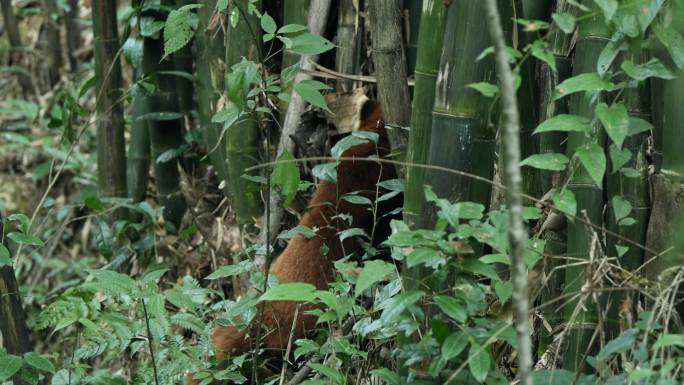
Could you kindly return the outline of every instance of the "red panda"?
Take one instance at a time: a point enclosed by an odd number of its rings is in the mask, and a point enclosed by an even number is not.
[[[339,163],[337,171],[337,184],[322,180],[318,185],[309,204],[309,209],[298,223],[312,229],[317,228],[317,235],[311,238],[299,235],[290,240],[286,248],[270,267],[270,273],[276,276],[279,283],[301,282],[313,284],[319,290],[326,290],[329,282],[334,278],[333,262],[358,249],[360,245],[352,240],[341,242],[337,233],[347,228],[354,227],[366,229],[369,233],[375,219],[367,206],[355,204],[339,199],[345,194],[358,191],[375,193],[378,181],[396,178],[395,169],[390,165],[382,165],[374,162],[345,160]],[[263,346],[269,350],[284,350],[287,346],[292,329],[297,302],[287,301],[274,301],[264,303],[262,315],[257,315],[256,320],[261,320],[267,331],[263,338]],[[378,143],[368,142],[351,147],[343,153],[341,157],[365,158],[376,155],[382,157],[389,155],[389,143],[384,126],[381,122],[381,110],[378,102],[368,101],[362,106],[360,130],[379,134]],[[222,359],[229,355],[241,354],[248,350],[250,345],[245,333],[232,326],[219,326],[214,330],[213,341],[216,348],[218,358]],[[304,313],[312,307],[304,306],[299,310],[297,323],[292,340],[300,339],[315,327],[316,317]],[[345,214],[352,218],[351,224],[339,218],[339,214]],[[329,252],[324,256],[321,251],[326,245]]]

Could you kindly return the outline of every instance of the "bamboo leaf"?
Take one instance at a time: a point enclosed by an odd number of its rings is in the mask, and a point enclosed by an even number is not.
[[[332,49],[334,46],[330,41],[318,35],[317,35],[306,32],[299,35],[290,37],[292,45],[290,49],[294,52],[301,55],[314,55],[322,53]]]
[[[561,171],[565,169],[567,164],[570,160],[564,154],[556,153],[547,153],[545,154],[534,154],[520,162],[520,166],[528,166],[544,170],[548,170]]]
[[[535,129],[534,133],[536,134],[553,131],[574,132],[589,132],[591,128],[591,120],[583,116],[566,114],[560,114],[544,121]]]
[[[608,135],[618,148],[622,148],[624,140],[628,134],[629,122],[629,118],[627,110],[624,103],[620,102],[609,106],[605,103],[601,103],[596,107],[595,112]]]
[[[602,186],[602,182],[606,167],[606,157],[602,147],[592,141],[577,148],[576,154],[587,172],[600,189]]]

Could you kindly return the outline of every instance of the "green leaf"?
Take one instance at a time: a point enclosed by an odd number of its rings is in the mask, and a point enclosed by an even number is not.
[[[602,183],[606,168],[606,157],[602,147],[596,143],[590,142],[581,146],[576,149],[576,154],[580,160],[580,161],[591,178],[592,178],[599,188],[602,188]]]
[[[673,334],[663,333],[658,336],[656,341],[653,346],[654,349],[660,349],[658,348],[673,346],[684,347],[684,335],[680,334]]]
[[[294,91],[298,93],[303,99],[309,103],[326,111],[331,112],[327,105],[325,99],[320,92],[320,90],[325,89],[331,89],[327,85],[321,82],[313,80],[304,80],[294,85]]]
[[[267,301],[293,301],[310,302],[316,299],[316,287],[308,283],[296,282],[290,283],[283,283],[271,288],[261,295],[258,302]]]
[[[498,86],[490,83],[484,82],[480,82],[476,83],[472,83],[465,86],[476,90],[486,97],[492,97],[498,94],[499,90]]]
[[[473,343],[470,348],[469,353],[469,368],[471,373],[476,380],[481,383],[485,381],[489,372],[491,364],[491,358],[486,348],[483,349],[480,345]]]
[[[546,63],[556,72],[556,66],[555,57],[553,53],[549,51],[545,41],[541,39],[536,39],[529,47],[531,54],[536,58]]]
[[[680,69],[684,69],[684,38],[675,28],[659,26],[653,29],[657,37],[667,50],[676,66]]]
[[[346,382],[346,377],[339,371],[319,363],[309,363],[308,366],[325,376],[339,385],[344,385]]]
[[[627,42],[625,40],[621,35],[617,35],[617,40],[612,40],[607,43],[602,50],[599,55],[596,66],[597,72],[600,76],[604,76],[608,71],[617,57],[620,53],[622,51],[628,48]]]
[[[386,325],[397,320],[405,310],[423,297],[425,293],[421,291],[414,290],[401,293],[391,299],[383,310],[379,321],[384,325]]]
[[[546,240],[532,238],[528,240],[525,256],[525,261],[529,270],[533,269],[536,264],[542,259],[545,247]]]
[[[7,265],[12,265],[11,255],[7,247],[2,244],[0,244],[0,268]]]
[[[334,158],[338,159],[343,156],[344,152],[353,147],[357,145],[373,142],[376,143],[379,138],[378,134],[372,132],[360,131],[355,131],[350,135],[346,136],[336,143],[331,149],[331,154]]]
[[[381,368],[377,369],[370,370],[370,374],[378,377],[389,385],[401,385],[401,378],[399,374],[386,368]]]
[[[293,228],[283,232],[277,236],[278,239],[288,240],[293,238],[297,236],[297,235],[301,235],[308,239],[310,239],[316,236],[316,232],[310,228],[304,225],[298,225]]]
[[[568,215],[572,217],[576,216],[577,204],[576,199],[573,192],[568,189],[561,190],[563,191],[555,193],[552,200],[555,208]]]
[[[525,206],[524,208],[523,206],[523,211],[522,215],[524,220],[534,220],[539,219],[542,215],[542,211],[540,208],[532,206]]]
[[[500,281],[501,279],[498,275],[495,269],[489,265],[482,262],[477,259],[470,258],[463,261],[462,266],[463,270],[466,271],[489,278],[496,281]]]
[[[618,8],[618,4],[617,0],[593,0],[599,7],[603,12],[606,22],[611,21],[616,12]]]
[[[602,361],[608,358],[613,354],[620,353],[624,353],[630,350],[630,349],[634,343],[639,332],[638,329],[629,329],[624,331],[621,335],[614,339],[610,341],[601,349],[599,353],[596,357],[597,360]]]
[[[636,64],[629,60],[624,61],[621,66],[622,70],[629,76],[637,81],[641,81],[653,77],[667,80],[676,78],[676,76],[669,71],[657,58],[653,58],[644,64]]]
[[[435,302],[443,312],[451,318],[461,323],[465,322],[467,319],[467,310],[466,306],[462,302],[462,301],[451,296],[443,295],[439,295],[434,297]]]
[[[547,153],[543,154],[534,154],[520,162],[520,166],[529,166],[535,168],[544,170],[548,170],[561,171],[565,169],[567,164],[570,160],[565,155],[557,153]]]
[[[437,250],[430,248],[417,248],[410,252],[406,257],[406,263],[409,268],[420,265],[425,265],[435,267],[442,265],[446,262],[444,258]]]
[[[498,297],[501,304],[505,304],[510,298],[512,294],[512,282],[508,281],[499,281],[494,284],[495,291]]]
[[[552,13],[552,19],[561,30],[562,31],[567,34],[574,32],[576,22],[575,18],[572,14],[566,13]]]
[[[616,222],[621,222],[619,221],[625,218],[630,214],[632,210],[632,206],[630,202],[625,199],[621,196],[615,195],[611,201],[614,214]]]
[[[597,105],[595,112],[597,115],[608,135],[618,148],[622,148],[622,145],[628,133],[629,121],[628,112],[623,102],[619,103],[616,103],[609,107],[606,103],[601,103]]]
[[[395,273],[396,270],[393,264],[380,260],[366,261],[363,269],[360,273],[357,279],[355,290],[357,296],[377,282],[383,281]]]
[[[55,373],[55,368],[51,361],[46,357],[34,352],[29,352],[24,354],[24,358],[25,362],[37,369],[46,372],[51,373]]]
[[[612,163],[612,173],[618,172],[624,165],[628,163],[631,158],[631,152],[626,148],[619,150],[615,144],[611,144],[609,147],[609,153]]]
[[[467,346],[469,342],[468,335],[462,331],[458,331],[448,336],[444,341],[441,348],[441,353],[443,358],[447,360],[453,359],[459,355]]]
[[[20,370],[22,366],[22,359],[14,355],[8,354],[1,350],[0,351],[0,382],[6,381]]]
[[[575,381],[576,374],[574,372],[563,369],[559,369],[549,370],[543,369],[545,370],[534,370],[533,375],[534,384],[553,385],[573,385]],[[584,382],[578,381],[580,383]]]
[[[553,131],[572,132],[589,132],[591,128],[591,120],[583,116],[566,114],[559,114],[543,122],[535,129],[534,134]]]
[[[274,20],[268,13],[264,12],[262,15],[260,22],[261,28],[268,34],[274,34],[276,31],[277,26]]]
[[[170,12],[168,17],[164,26],[164,45],[165,57],[184,47],[193,37],[199,23],[199,19],[197,15],[190,10],[202,7],[202,4],[189,4]]]
[[[44,242],[40,239],[32,235],[23,233],[16,232],[12,232],[7,234],[8,238],[17,243],[22,244],[36,246],[43,246]]]
[[[130,36],[125,42],[122,48],[124,55],[127,61],[135,68],[140,68],[142,64],[143,58],[143,42],[144,40],[140,37],[134,36]]]
[[[628,136],[636,135],[642,132],[650,131],[653,129],[653,125],[649,122],[643,119],[629,116],[629,123]]]
[[[558,99],[573,93],[586,91],[590,92],[601,91],[611,91],[616,87],[613,83],[600,77],[598,73],[583,73],[567,79],[557,86],[556,85],[554,100]]]
[[[293,201],[296,196],[300,180],[300,175],[299,168],[295,162],[287,162],[295,159],[293,155],[285,148],[277,159],[278,162],[284,162],[282,163],[278,163],[274,166],[271,178],[271,182],[273,186],[280,187],[280,192],[284,198],[282,202],[282,207],[287,207]]]
[[[308,32],[305,32],[298,35],[290,37],[292,46],[291,44],[290,50],[300,55],[316,55],[330,50],[335,47],[330,41],[318,35],[312,34]]]
[[[253,266],[252,262],[248,260],[244,260],[236,264],[222,266],[204,278],[210,280],[211,280],[234,276],[250,271]]]
[[[303,25],[299,24],[287,24],[280,28],[277,32],[279,34],[295,33],[307,30],[307,27]]]

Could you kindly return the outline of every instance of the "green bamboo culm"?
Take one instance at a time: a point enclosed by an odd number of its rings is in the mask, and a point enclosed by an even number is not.
[[[434,2],[426,2],[422,13],[420,25],[424,27],[418,32],[418,48],[415,69],[415,83],[413,93],[411,127],[406,157],[407,163],[425,164],[428,157],[432,126],[432,111],[434,106],[437,75],[439,68],[448,7],[443,2],[438,1]],[[406,191],[404,197],[404,221],[412,227],[424,227],[425,223],[421,222],[423,218],[425,168],[408,167],[406,171]]]
[[[358,15],[353,0],[341,0],[339,10],[336,43],[338,45],[335,56],[335,67],[338,72],[345,74],[356,74],[358,69],[360,60],[360,44],[359,37],[363,35],[358,32],[361,27],[361,23],[357,23]],[[339,92],[348,92],[352,90],[353,85],[353,81],[348,79],[340,79],[336,81],[336,90]]]
[[[227,165],[228,188],[230,192],[229,199],[236,214],[237,221],[241,226],[250,225],[262,214],[262,202],[260,197],[258,184],[242,177],[245,173],[245,169],[257,164],[259,159],[258,154],[258,142],[259,132],[256,114],[249,114],[228,128],[225,134],[225,149]],[[229,11],[235,10],[241,14],[236,26],[228,26],[225,37],[226,41],[225,62],[228,68],[239,63],[244,58],[258,62],[261,58],[261,38],[259,20],[256,16],[247,14],[248,0],[238,0],[231,3]],[[254,5],[261,9],[261,2],[257,1]],[[231,87],[227,78],[227,88]]]
[[[285,25],[290,24],[298,24],[307,26],[308,12],[310,0],[285,0],[283,4],[283,22]],[[281,65],[282,70],[284,71],[290,67],[299,63],[299,55],[284,47]],[[285,114],[288,108],[289,100],[279,99],[279,109],[281,112],[281,124],[284,120]],[[291,81],[283,85],[283,92],[287,94],[291,94],[293,85]]]
[[[126,197],[127,193],[126,182],[126,161],[124,131],[124,120],[122,103],[123,99],[123,82],[120,61],[118,56],[119,44],[116,14],[116,2],[96,0],[92,4],[96,88],[97,102],[97,138],[98,182],[99,190],[102,197]],[[114,220],[126,218],[126,210],[119,209],[114,211],[110,219]]]
[[[567,348],[562,352],[564,368],[575,371],[581,368],[586,371],[592,368],[584,363],[584,355],[595,353],[596,342],[592,345],[590,341],[598,342],[598,338],[593,338],[598,326],[598,304],[593,302],[594,295],[581,297],[581,290],[588,278],[589,268],[587,262],[590,258],[592,238],[595,234],[588,230],[586,225],[578,220],[568,223],[566,256],[568,265],[565,270],[565,293],[568,299],[564,306],[564,320],[567,327]],[[580,22],[578,26],[579,33],[573,60],[573,75],[596,72],[598,57],[609,40],[611,34],[604,22],[601,12],[594,6],[592,1],[582,1],[586,6],[593,7],[594,12]],[[575,162],[575,167],[567,187],[575,195],[578,212],[586,212],[586,219],[598,226],[602,226],[603,222],[604,192],[602,186],[598,186],[583,166]],[[588,97],[585,93],[575,93],[570,96],[570,113],[577,115],[593,118],[597,98]],[[577,149],[593,140],[603,147],[605,136],[598,126],[594,126],[595,138],[591,139],[584,133],[572,132],[568,134],[567,155],[572,157]]]
[[[648,227],[646,245],[651,251],[668,251],[657,256],[648,253],[645,258],[648,262],[644,268],[644,275],[654,283],[657,291],[671,285],[672,281],[668,278],[682,266],[684,259],[681,250],[681,235],[676,233],[681,229],[684,195],[684,187],[682,183],[684,172],[684,129],[684,109],[680,103],[684,94],[684,65],[674,62],[664,48],[658,47],[657,56],[670,68],[677,69],[675,73],[676,78],[670,80],[652,79],[652,110],[654,130],[656,173],[651,176],[652,206]],[[684,33],[684,2],[679,0],[669,3],[666,12],[667,17],[661,20],[660,30],[673,29],[680,33]],[[677,305],[680,316],[684,314],[684,305]]]
[[[538,109],[540,96],[539,83],[536,73],[537,69],[537,61],[529,58],[521,64],[520,73],[522,82],[518,91],[518,98],[521,108],[519,108],[520,120],[521,125],[520,130],[521,160],[539,152],[539,138],[532,134],[539,120],[540,113]],[[547,21],[550,16],[549,7],[552,2],[548,1],[528,0],[523,0],[514,3],[517,9],[515,14],[527,20],[536,20]],[[527,194],[539,198],[545,192],[541,190],[540,178],[540,170],[532,167],[523,167],[523,191]],[[515,30],[519,37],[521,47],[525,48],[539,37],[537,32],[525,32],[520,24],[515,24]]]
[[[174,69],[178,74],[175,78],[179,109],[179,111],[186,115],[194,108],[195,104],[194,97],[195,93],[192,76],[194,64],[193,44],[192,41],[182,48],[172,54],[173,65]],[[176,0],[176,6],[179,7],[190,4],[196,3],[196,1],[188,0]]]
[[[548,41],[550,50],[554,56],[556,69],[544,62],[539,62],[539,123],[560,114],[568,114],[568,98],[554,99],[554,89],[561,82],[571,76],[572,70],[572,62],[569,56],[572,48],[572,33],[567,34],[560,30],[557,24],[553,23],[550,28]],[[557,215],[558,225],[546,229],[542,235],[545,242],[544,274],[546,278],[539,294],[541,305],[550,303],[561,295],[564,279],[563,270],[558,269],[563,263],[562,256],[566,254],[566,225],[562,215]],[[539,148],[539,153],[565,153],[566,133],[561,131],[551,131],[538,134]],[[557,171],[539,170],[539,185],[543,194],[560,187],[562,174]],[[562,321],[562,313],[558,311],[558,304],[542,306],[540,312],[545,321],[553,328],[557,327]],[[544,354],[553,340],[552,330],[539,328],[538,355]],[[574,8],[565,0],[557,0],[554,5],[554,13],[572,13]]]
[[[149,77],[157,80],[159,88],[147,97],[147,117],[151,150],[151,157],[154,167],[155,184],[157,189],[158,198],[163,208],[163,219],[174,226],[174,230],[178,230],[187,207],[186,202],[180,187],[179,156],[177,152],[183,144],[183,116],[180,112],[178,101],[176,83],[176,75],[172,73],[174,67],[170,57],[164,57],[163,42],[160,34],[157,38],[151,37],[144,37],[143,73]],[[164,16],[160,10],[149,9],[140,16],[163,20]],[[170,0],[166,0],[161,4],[168,7],[172,7],[176,4]]]
[[[474,174],[491,180],[494,171],[496,127],[491,122],[498,122],[498,115],[493,107],[493,100],[466,85],[478,82],[495,82],[494,64],[492,54],[475,63],[475,59],[484,50],[492,45],[484,22],[478,24],[472,21],[480,19],[484,13],[484,3],[477,1],[459,1],[451,4],[448,10],[442,55],[437,78],[428,160],[428,164],[445,167]],[[440,197],[455,201],[471,201],[480,203],[488,207],[491,195],[491,185],[464,177],[455,177],[439,171],[426,171],[425,176],[425,183],[432,186],[435,193]],[[430,210],[425,214],[428,225],[435,222],[435,210]]]
[[[147,111],[147,101],[145,96],[135,96],[132,108],[130,140],[127,157],[127,179],[128,197],[134,202],[139,202],[145,199],[149,177],[150,161],[150,142],[148,125],[148,121],[143,118]]]
[[[225,148],[220,142],[221,132],[221,125],[212,121],[220,91],[223,84],[221,62],[225,51],[223,47],[222,39],[216,37],[217,31],[209,29],[209,22],[216,5],[216,0],[204,0],[202,8],[198,8],[199,22],[198,31],[195,42],[195,48],[197,57],[195,78],[196,82],[198,119],[201,131],[205,140],[205,146],[211,164],[226,197],[230,196],[227,183],[228,175]]]
[[[412,0],[410,1],[404,1],[405,14],[408,20],[405,20],[404,25],[404,32],[406,44],[405,50],[406,56],[407,73],[410,77],[414,73],[417,63],[418,52],[420,49],[419,38],[420,40],[420,28],[422,17],[423,0]],[[433,5],[428,3],[428,7],[434,7]]]

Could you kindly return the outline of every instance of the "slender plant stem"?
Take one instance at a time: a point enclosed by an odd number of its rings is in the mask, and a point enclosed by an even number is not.
[[[506,49],[506,45],[496,0],[486,0],[485,5],[489,32],[495,48],[495,60],[500,81],[504,121],[502,137],[503,143],[504,177],[507,182],[506,199],[510,214],[510,219],[508,233],[509,249],[513,263],[512,273],[513,291],[512,297],[515,319],[515,328],[517,332],[519,375],[521,385],[532,385],[532,348],[528,318],[529,311],[528,294],[528,277],[525,259],[527,236],[523,221],[522,177],[520,167],[520,124],[513,73],[508,63]]]
[[[151,332],[149,321],[149,317],[146,306],[144,298],[141,300],[144,313],[145,321],[146,325],[147,339],[148,345],[150,352],[151,360],[153,371],[155,382],[156,385],[159,385],[158,374],[156,364],[155,356],[153,346],[153,338]]]

